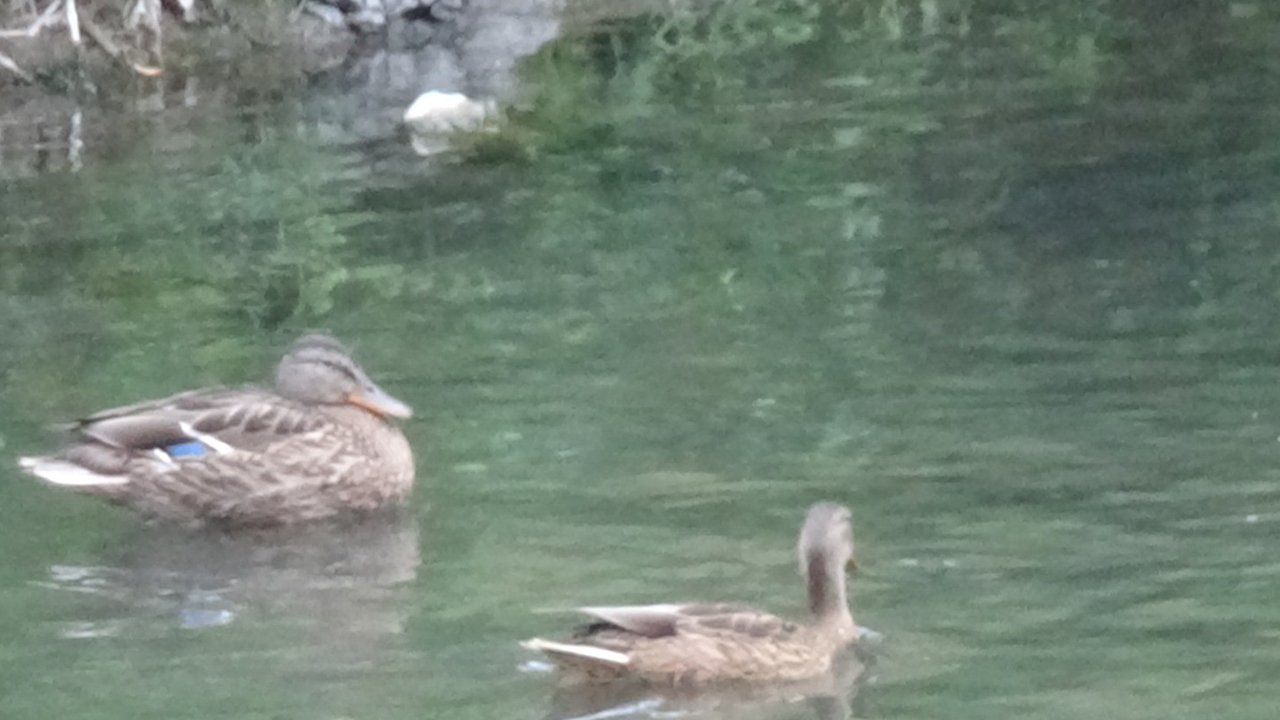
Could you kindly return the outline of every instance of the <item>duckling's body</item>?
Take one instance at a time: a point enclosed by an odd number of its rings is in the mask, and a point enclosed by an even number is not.
[[[801,563],[807,575],[811,615],[806,620],[793,622],[744,605],[693,603],[579,608],[596,619],[564,643],[533,638],[524,645],[543,652],[561,671],[561,684],[603,683],[626,679],[656,685],[683,687],[727,683],[766,683],[799,681],[829,671],[833,657],[853,641],[857,631],[847,605],[844,566],[851,561],[853,548],[847,508],[822,502],[810,509],[800,540]]]
[[[53,456],[22,458],[20,466],[52,484],[67,486],[119,502],[148,515],[175,520],[208,521],[234,525],[278,525],[316,519],[344,512],[370,512],[395,503],[411,492],[415,465],[409,443],[387,416],[408,417],[410,409],[374,385],[333,338],[312,334],[299,340],[279,366],[276,392],[254,388],[200,390],[99,412],[75,423],[72,443]]]

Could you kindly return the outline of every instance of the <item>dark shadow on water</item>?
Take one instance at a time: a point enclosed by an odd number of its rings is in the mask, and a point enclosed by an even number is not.
[[[557,689],[551,700],[551,709],[543,720],[599,720],[668,718],[691,716],[713,718],[803,718],[817,720],[847,720],[854,716],[853,703],[861,683],[873,658],[865,652],[849,652],[838,658],[829,673],[803,682],[782,684],[738,686],[699,691],[626,685],[578,686]]]

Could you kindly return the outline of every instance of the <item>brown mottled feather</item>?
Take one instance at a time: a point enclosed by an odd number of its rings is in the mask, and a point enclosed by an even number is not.
[[[386,422],[358,409],[312,409],[279,405],[240,406],[242,422],[234,425],[218,425],[233,415],[206,414],[191,425],[235,447],[235,452],[174,459],[172,466],[137,450],[130,452],[118,472],[129,476],[128,484],[107,485],[87,490],[129,505],[148,514],[176,519],[193,517],[245,525],[271,525],[315,519],[344,511],[370,512],[404,497],[411,487],[413,472],[411,452],[401,434]],[[70,459],[85,451],[101,452],[101,444],[91,443],[70,446],[63,454]]]
[[[384,416],[347,402],[352,392],[367,391],[387,400],[396,411],[408,412],[404,406],[375,387],[333,339],[310,335],[300,340],[281,363],[280,384],[290,386],[295,398],[253,387],[199,390],[96,412],[73,425],[74,440],[54,457],[23,459],[23,467],[41,476],[41,462],[75,465],[101,477],[103,482],[76,484],[77,489],[122,503],[150,515],[179,520],[201,520],[240,525],[275,525],[314,519],[348,511],[371,512],[399,500],[410,492],[414,474],[413,454],[402,433]],[[169,457],[162,449],[196,439],[184,427],[220,445],[199,455]]]
[[[542,651],[562,670],[561,681],[565,685],[631,680],[666,686],[696,686],[719,683],[791,682],[827,672],[835,655],[852,641],[856,630],[845,599],[844,566],[853,553],[848,510],[835,504],[821,503],[811,508],[799,541],[802,565],[811,576],[808,583],[812,616],[800,623],[743,605],[694,603],[620,607],[588,607],[579,610],[596,618],[563,643],[532,639],[525,646]],[[815,583],[814,573],[824,575]]]

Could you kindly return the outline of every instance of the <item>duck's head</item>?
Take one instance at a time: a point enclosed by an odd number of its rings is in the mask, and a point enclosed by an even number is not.
[[[303,403],[321,405],[351,404],[382,417],[408,418],[412,416],[412,409],[377,386],[352,359],[344,347],[332,337],[322,334],[308,334],[297,340],[280,362],[276,376],[276,390],[284,397]]]
[[[851,526],[851,511],[845,506],[829,502],[822,502],[811,506],[800,534],[798,549],[802,572],[811,573],[816,566],[829,570],[846,568],[856,569],[857,565],[854,556],[854,544]]]

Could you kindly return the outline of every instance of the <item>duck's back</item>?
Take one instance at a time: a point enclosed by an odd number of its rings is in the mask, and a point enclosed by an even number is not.
[[[819,625],[792,622],[747,605],[694,603],[690,604],[585,609],[606,619],[584,626],[568,644],[540,643],[537,647],[547,653],[563,671],[562,682],[571,685],[629,679],[662,686],[691,687],[718,684],[787,682],[806,678],[828,671],[833,656],[848,643],[841,637]],[[590,647],[604,651],[594,657]]]
[[[413,454],[401,430],[384,419],[354,406],[320,406],[301,404],[260,389],[196,391],[96,413],[78,423],[74,440],[56,456],[24,459],[23,467],[55,484],[67,485],[120,502],[149,515],[178,520],[199,520],[241,525],[274,525],[316,519],[344,512],[371,512],[399,501],[411,491],[414,473]]]

